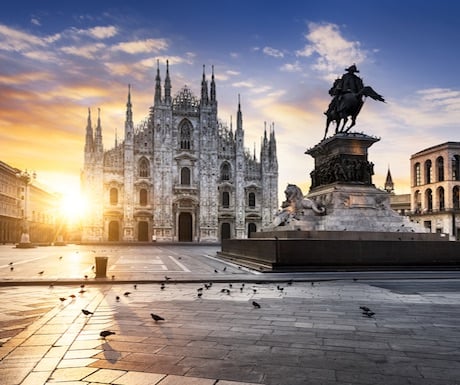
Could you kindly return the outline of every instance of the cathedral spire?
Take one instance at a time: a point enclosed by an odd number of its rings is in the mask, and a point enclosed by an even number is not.
[[[93,132],[91,118],[91,112],[89,107],[88,109],[88,113],[86,130],[85,147],[85,153],[88,153],[93,151],[94,143],[93,136]]]
[[[98,113],[97,126],[95,130],[95,144],[94,142],[95,147],[95,151],[101,153],[103,152],[102,137],[102,131],[100,115],[100,108],[98,108]]]
[[[159,64],[159,60],[157,60],[157,73],[155,79],[155,87],[154,104],[157,105],[161,103],[161,82]]]
[[[202,105],[206,105],[209,103],[208,92],[208,87],[206,79],[205,70],[205,65],[203,65],[203,72],[201,86],[201,103]]]
[[[169,74],[169,62],[167,59],[166,64],[166,74],[164,86],[165,98],[165,103],[168,105],[172,104],[171,103],[171,82]]]
[[[212,104],[216,103],[217,102],[216,97],[216,88],[214,72],[214,65],[212,65],[212,76],[211,81],[210,96],[210,100]]]
[[[386,178],[384,188],[389,194],[394,193],[394,183],[393,183],[391,174],[389,166],[388,165],[388,169]]]
[[[242,131],[243,124],[242,123],[242,116],[241,107],[240,98],[240,94],[238,94],[238,103],[237,120],[237,124],[236,131]]]
[[[126,113],[126,122],[129,122],[131,125],[133,121],[132,107],[131,98],[131,86],[129,83],[128,88],[128,96],[127,103],[126,108],[127,106]]]

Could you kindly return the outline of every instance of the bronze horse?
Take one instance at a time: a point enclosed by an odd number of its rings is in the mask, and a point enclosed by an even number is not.
[[[364,103],[363,97],[370,97],[375,100],[385,102],[384,98],[373,90],[371,86],[365,86],[357,93],[353,93],[351,92],[336,97],[338,98],[336,108],[332,108],[330,107],[326,113],[327,118],[324,138],[326,138],[329,126],[331,122],[336,122],[335,133],[342,132],[348,132],[356,123],[356,119]],[[345,128],[345,126],[348,120],[348,117],[351,117],[351,123],[349,127]],[[343,121],[342,126],[341,121]]]

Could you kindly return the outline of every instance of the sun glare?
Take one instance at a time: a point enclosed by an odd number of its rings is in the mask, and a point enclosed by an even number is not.
[[[63,218],[68,223],[76,223],[81,220],[84,216],[86,211],[86,203],[83,197],[79,193],[75,192],[71,192],[69,193],[64,193],[61,200],[60,207],[60,213]]]

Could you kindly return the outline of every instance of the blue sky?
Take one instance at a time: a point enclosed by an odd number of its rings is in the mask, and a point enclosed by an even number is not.
[[[77,185],[83,162],[84,131],[88,107],[101,112],[105,149],[112,148],[116,129],[121,140],[128,84],[132,84],[135,123],[144,120],[153,99],[153,87],[157,59],[163,74],[166,60],[170,62],[173,95],[187,84],[198,97],[203,65],[209,77],[212,64],[215,69],[220,120],[228,123],[235,117],[238,98],[241,94],[246,147],[258,150],[265,123],[274,123],[278,147],[280,193],[288,182],[298,184],[307,194],[314,160],[303,153],[323,139],[325,120],[323,113],[331,99],[328,92],[333,80],[344,73],[345,68],[356,62],[363,81],[385,97],[386,104],[367,99],[354,130],[382,138],[369,151],[369,159],[375,163],[374,183],[381,188],[389,165],[399,194],[409,192],[409,156],[427,147],[447,141],[458,141],[458,123],[460,119],[460,79],[458,75],[460,26],[460,6],[451,1],[424,2],[416,1],[353,2],[331,1],[197,1],[151,2],[123,1],[65,2],[47,1],[25,2],[20,0],[3,4],[0,16],[0,159],[16,167],[36,170],[39,180],[60,192]]]

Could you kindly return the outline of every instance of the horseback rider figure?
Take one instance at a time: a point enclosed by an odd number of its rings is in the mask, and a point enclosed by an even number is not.
[[[384,98],[376,92],[369,86],[364,86],[362,79],[355,74],[360,72],[354,64],[345,69],[346,73],[342,77],[335,80],[333,85],[329,92],[332,98],[327,111],[324,113],[327,117],[324,139],[326,138],[329,126],[332,121],[336,123],[335,133],[347,133],[356,123],[356,118],[364,104],[363,97],[370,97],[374,100],[385,102]],[[346,126],[349,116],[351,119],[351,123],[347,128]]]
[[[342,77],[335,80],[333,86],[328,92],[333,98],[327,110],[324,114],[326,115],[330,112],[338,113],[343,107],[341,103],[343,99],[343,95],[347,93],[357,93],[363,89],[364,85],[362,79],[354,74],[359,72],[355,64],[354,64],[349,67],[345,69],[346,73]]]

